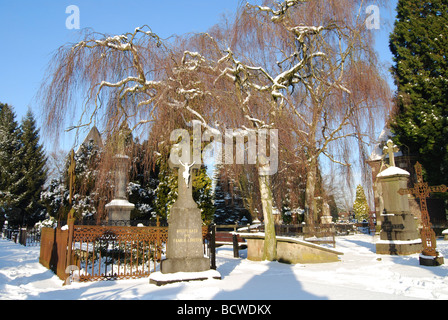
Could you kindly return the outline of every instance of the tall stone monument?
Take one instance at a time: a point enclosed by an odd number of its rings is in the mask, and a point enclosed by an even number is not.
[[[115,138],[117,139],[117,154],[113,157],[114,165],[113,169],[114,171],[114,180],[115,186],[114,199],[109,203],[105,205],[106,210],[108,213],[108,223],[111,225],[130,225],[130,218],[131,212],[134,208],[136,206],[127,200],[126,192],[128,180],[127,174],[129,169],[130,158],[125,153],[125,131],[123,126]]]
[[[169,161],[170,168],[178,168],[178,195],[177,199],[171,208],[168,220],[168,237],[166,245],[166,259],[161,261],[160,272],[151,273],[149,280],[152,284],[161,285],[173,282],[189,281],[196,280],[205,280],[210,278],[221,279],[219,272],[210,268],[210,259],[204,256],[203,244],[201,211],[193,198],[192,189],[192,180],[193,182],[192,170],[201,168],[201,158],[198,150],[193,150],[193,157],[191,157],[190,141],[188,133],[184,130],[180,130],[182,137],[182,142],[174,145],[171,151]],[[178,139],[172,135],[172,141]],[[178,156],[181,152],[182,156]]]
[[[378,254],[401,255],[407,255],[420,252],[422,245],[416,219],[411,213],[407,196],[400,194],[399,190],[407,187],[408,181],[410,174],[406,171],[395,166],[394,157],[397,147],[389,140],[383,151],[389,153],[390,167],[378,174],[378,181],[381,185],[381,196],[383,200],[384,209],[379,218],[381,222],[380,240],[376,244],[376,251]]]

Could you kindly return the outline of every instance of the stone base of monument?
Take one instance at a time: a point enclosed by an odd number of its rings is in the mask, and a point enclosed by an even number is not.
[[[202,281],[206,280],[213,279],[221,280],[221,275],[217,270],[208,269],[210,270],[199,272],[183,272],[169,273],[167,274],[159,272],[152,273],[149,278],[150,284],[154,284],[160,286],[172,283],[182,282],[197,281]]]
[[[161,269],[162,273],[167,274],[181,272],[201,272],[206,271],[210,269],[210,262],[209,258],[203,257],[205,258],[174,258],[163,260],[161,262]]]
[[[129,225],[130,221],[131,212],[136,206],[125,199],[113,199],[111,202],[105,205],[106,210],[108,213],[108,220],[112,225],[116,225],[113,221],[118,221],[124,225]]]
[[[376,244],[376,254],[393,255],[409,255],[421,252],[422,248],[421,239],[417,239],[413,240],[379,240]]]
[[[422,252],[422,245],[418,229],[416,220],[413,215],[408,212],[384,214],[380,215],[381,227],[380,236],[380,240],[376,242],[376,254],[397,255],[409,255]]]
[[[444,264],[444,257],[440,255],[436,257],[432,256],[429,256],[421,254],[419,256],[419,263],[420,265],[429,266],[439,266]]]

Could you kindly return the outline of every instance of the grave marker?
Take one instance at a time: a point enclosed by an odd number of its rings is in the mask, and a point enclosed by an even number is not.
[[[401,255],[407,255],[417,253],[421,251],[421,239],[420,239],[415,218],[410,212],[409,205],[407,197],[399,194],[398,190],[407,187],[408,179],[410,175],[408,172],[392,165],[385,170],[378,174],[377,178],[380,185],[381,195],[384,205],[384,210],[380,215],[379,219],[381,223],[380,239],[376,244],[376,251],[378,254]],[[389,153],[390,164],[395,164],[394,155],[398,150],[390,139],[382,152]]]
[[[178,168],[178,198],[171,208],[169,217],[168,238],[166,255],[166,259],[161,262],[161,274],[168,274],[181,272],[198,273],[210,270],[210,262],[208,258],[204,257],[202,231],[202,223],[201,212],[193,198],[192,193],[192,169],[198,169],[202,166],[193,162],[187,163],[184,158],[184,162],[174,163],[170,160],[170,168]],[[190,277],[189,280],[195,280]]]

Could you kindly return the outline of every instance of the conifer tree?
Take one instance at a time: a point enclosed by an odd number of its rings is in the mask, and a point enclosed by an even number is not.
[[[394,58],[394,65],[392,70],[398,90],[396,96],[396,111],[392,118],[391,127],[395,136],[395,142],[402,146],[401,150],[406,153],[409,148],[410,153],[416,156],[428,173],[428,180],[430,184],[446,183],[448,179],[448,54],[448,4],[446,0],[398,0],[397,15],[393,32],[390,37],[390,48]]]
[[[369,208],[363,187],[359,184],[356,189],[356,197],[353,205],[353,209],[355,216],[355,217],[358,221],[362,221],[364,219],[368,219],[369,217]]]
[[[28,225],[33,225],[43,217],[43,207],[40,201],[40,196],[47,177],[46,158],[43,147],[40,143],[39,130],[36,126],[36,122],[30,109],[21,123],[21,142],[22,154],[23,156],[20,161],[23,173],[23,182],[21,185],[21,189],[23,200],[21,209],[24,215],[24,222]]]
[[[11,106],[5,104],[1,104],[0,119],[0,205],[3,215],[2,220],[8,220],[10,225],[22,225],[22,214],[21,209],[24,197],[21,193],[22,186],[24,182],[24,178],[22,170],[21,159],[23,154],[23,150],[21,146],[20,135],[20,129],[15,119],[15,114]]]

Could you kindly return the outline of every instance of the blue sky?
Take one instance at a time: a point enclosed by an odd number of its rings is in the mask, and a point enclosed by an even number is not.
[[[43,79],[48,62],[56,49],[68,42],[77,42],[80,31],[66,29],[66,20],[69,16],[65,9],[70,5],[76,5],[80,11],[80,29],[89,27],[98,32],[112,34],[119,34],[134,30],[134,28],[146,24],[156,33],[163,38],[175,34],[206,31],[209,27],[218,22],[222,14],[235,12],[239,0],[176,0],[166,1],[144,0],[68,0],[0,0],[0,102],[13,105],[19,122],[30,107],[40,123],[40,109],[36,99],[36,94]],[[372,30],[376,35],[376,46],[382,62],[391,64],[391,55],[388,48],[388,36],[392,29],[397,0],[390,0],[389,8],[381,7],[381,21],[380,30]],[[47,149],[52,143],[44,140]]]

